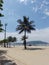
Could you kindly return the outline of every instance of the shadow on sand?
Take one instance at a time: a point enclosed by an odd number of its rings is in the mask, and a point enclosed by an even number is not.
[[[13,60],[8,60],[5,56],[5,54],[8,52],[4,50],[0,50],[0,65],[15,65],[17,64],[11,61]]]
[[[46,48],[28,48],[25,50],[44,50]]]
[[[8,52],[5,50],[0,50],[0,55],[6,54]]]

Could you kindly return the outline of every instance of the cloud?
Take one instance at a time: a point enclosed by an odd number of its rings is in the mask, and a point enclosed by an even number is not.
[[[31,0],[31,3],[35,3],[37,1],[35,0]]]
[[[0,33],[0,40],[4,39],[4,33]]]
[[[44,3],[42,3],[39,8],[40,9],[42,9],[44,5]]]
[[[30,39],[30,41],[35,40],[41,40],[47,42],[49,42],[49,27],[44,29],[43,29],[35,31],[36,32],[31,31],[33,32],[27,36],[29,36],[28,42]]]
[[[33,11],[36,13],[38,11],[38,7],[33,7],[32,10]]]
[[[27,3],[28,0],[19,0],[20,3],[28,4]]]
[[[49,2],[45,0],[43,0],[40,6],[40,10],[41,9],[45,6],[49,5]]]
[[[31,34],[27,34],[28,38],[27,42],[28,41],[32,41],[39,40],[47,42],[49,42],[49,27],[47,28],[46,28],[39,30],[37,29],[36,31],[32,31]],[[12,32],[7,32],[7,38],[9,36],[13,36],[14,38],[14,36],[19,40],[16,42],[22,42],[21,39],[24,34],[22,33],[23,34],[18,34],[18,32],[14,32],[10,33]],[[0,33],[0,39],[4,39],[4,33]]]
[[[43,1],[43,3],[46,5],[48,5],[49,3],[48,1],[44,0]]]
[[[45,15],[49,16],[49,10],[47,9],[45,9],[44,12]]]
[[[49,16],[49,11],[48,11],[46,12],[44,13]]]
[[[27,4],[28,2],[33,4],[34,2],[35,4],[36,0],[19,0],[20,4],[21,3]]]
[[[26,0],[20,0],[20,2],[24,2]]]
[[[18,0],[19,2],[25,4],[26,5],[27,3],[27,5],[31,4],[32,6],[32,10],[35,14],[36,13],[40,11],[44,16],[45,13],[45,15],[49,16],[49,11],[45,11],[43,10],[47,9],[46,8],[46,6],[48,10],[49,2],[48,0],[40,0],[42,1],[34,0]],[[45,19],[45,17],[41,17],[44,19]],[[43,14],[43,11],[44,11],[44,12]],[[40,4],[39,5],[39,3],[40,3]]]
[[[36,14],[38,10],[39,11],[43,14],[43,10],[45,15],[46,14],[48,17],[49,15],[49,11],[47,11],[49,10],[45,11],[46,7],[48,10],[49,2],[45,0],[37,2],[39,1],[36,0],[32,0],[32,4],[33,3],[35,2],[36,3],[32,5],[34,5],[32,9],[32,12],[33,10]],[[37,3],[38,3],[38,4],[37,5]],[[40,4],[39,5],[39,3],[40,3]],[[44,16],[44,18],[45,18],[45,17]]]

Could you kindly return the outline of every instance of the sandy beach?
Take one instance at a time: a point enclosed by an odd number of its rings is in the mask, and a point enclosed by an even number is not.
[[[5,54],[4,54],[7,59],[11,60],[17,64],[18,65],[49,65],[49,46],[31,46],[29,47],[28,45],[27,50],[24,50],[23,46],[17,46],[14,48],[15,47],[9,48],[4,48],[0,47],[0,50],[4,50],[8,52]]]

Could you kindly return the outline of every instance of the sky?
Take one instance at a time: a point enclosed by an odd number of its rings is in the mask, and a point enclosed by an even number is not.
[[[36,25],[36,29],[37,29],[37,31],[35,33],[32,32],[32,33],[30,34],[31,36],[30,36],[32,40],[37,40],[37,38],[38,38],[38,41],[41,36],[43,37],[40,40],[43,38],[45,40],[45,36],[47,40],[46,41],[48,41],[49,42],[47,38],[48,38],[48,35],[49,35],[49,0],[3,0],[4,1],[4,4],[3,4],[3,11],[2,12],[4,14],[4,17],[0,18],[2,20],[3,25],[6,23],[7,23],[7,34],[8,34],[9,31],[13,35],[14,34],[15,37],[17,32],[16,30],[16,27],[18,23],[17,22],[18,19],[22,19],[23,20],[23,16],[29,17],[30,20],[33,20],[35,22],[34,24]],[[31,35],[32,36],[32,33],[33,33],[34,36],[33,36],[35,39],[32,39]],[[4,28],[4,25],[3,28]],[[39,31],[37,32],[37,31]],[[46,32],[46,31],[48,31]],[[37,36],[37,38],[36,37]],[[40,36],[38,37],[38,36]],[[13,34],[12,33],[13,33]],[[15,33],[15,34],[14,34]],[[19,35],[19,34],[18,34]],[[37,34],[37,35],[36,35]],[[44,34],[44,35],[43,35]],[[8,36],[8,35],[7,35]],[[36,35],[36,36],[35,35]],[[46,36],[47,35],[47,36]],[[2,37],[1,37],[2,38]],[[29,40],[30,40],[30,39]]]

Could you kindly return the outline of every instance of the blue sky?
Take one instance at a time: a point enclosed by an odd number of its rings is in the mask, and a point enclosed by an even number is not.
[[[3,26],[6,22],[8,24],[7,27],[7,32],[6,37],[11,36],[15,37],[13,36],[17,37],[19,43],[20,41],[21,43],[21,39],[24,34],[22,33],[21,35],[17,33],[19,32],[16,31],[16,27],[18,23],[17,22],[18,19],[22,19],[23,21],[23,16],[26,16],[30,18],[30,20],[36,21],[35,22],[36,28],[37,30],[36,31],[32,31],[31,34],[27,34],[28,38],[27,42],[28,41],[34,41],[34,40],[38,41],[38,40],[42,41],[49,42],[49,0],[4,0],[3,9],[2,13],[4,14],[4,17],[0,18],[2,20]],[[0,33],[0,39],[4,39],[4,32],[2,33]],[[4,29],[4,26],[3,27]]]
[[[1,18],[3,24],[7,23],[8,24],[7,27],[7,32],[13,32],[17,31],[15,30],[17,25],[17,21],[18,19],[22,19],[24,15],[25,16],[26,16],[30,18],[30,20],[31,20],[35,21],[36,29],[41,29],[49,27],[49,0],[4,0],[3,9],[2,14],[3,12],[4,16],[5,17]]]

